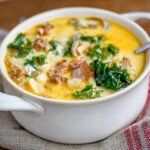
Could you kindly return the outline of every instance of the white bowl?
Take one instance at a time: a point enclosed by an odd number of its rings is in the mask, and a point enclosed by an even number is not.
[[[146,101],[147,94],[148,88],[148,72],[150,63],[149,58],[149,52],[147,52],[147,59],[146,66],[143,72],[140,76],[136,81],[126,88],[106,97],[89,100],[68,101],[62,100],[55,100],[48,98],[46,98],[32,94],[22,89],[15,84],[9,77],[6,71],[4,64],[4,58],[7,48],[8,43],[14,40],[14,39],[19,32],[25,31],[32,26],[38,23],[58,17],[65,16],[97,16],[103,19],[110,20],[115,22],[123,26],[135,34],[139,38],[142,43],[148,42],[149,38],[145,31],[135,23],[131,20],[121,15],[108,11],[100,9],[75,7],[76,8],[67,8],[54,10],[42,13],[35,16],[25,21],[14,28],[7,36],[3,41],[0,48],[0,65],[1,73],[3,77],[4,85],[6,94],[1,93],[0,95],[1,101],[0,106],[0,110],[11,110],[13,115],[20,124],[29,131],[42,138],[56,142],[76,144],[86,143],[93,142],[104,139],[113,133],[117,131],[130,124],[138,115],[142,110]],[[16,96],[7,95],[9,94],[15,95]]]

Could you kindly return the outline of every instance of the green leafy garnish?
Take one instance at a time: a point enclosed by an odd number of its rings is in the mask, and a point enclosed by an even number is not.
[[[56,41],[52,40],[48,43],[50,44],[50,49],[48,50],[52,51],[56,50],[57,46]]]
[[[97,35],[96,38],[97,43],[98,42],[102,42],[106,40],[106,39],[105,35],[101,34],[103,35]]]
[[[40,55],[38,56],[34,56],[30,59],[27,59],[25,63],[23,64],[26,65],[30,65],[34,68],[38,68],[36,67],[42,65],[45,63],[46,56],[44,55]]]
[[[86,87],[79,91],[77,91],[74,93],[73,94],[74,97],[80,99],[90,99],[100,97],[100,95],[101,91],[93,87],[93,85],[87,85]]]
[[[40,55],[35,57],[36,59],[37,64],[39,65],[43,65],[45,63],[46,57],[45,55]]]
[[[72,56],[72,52],[71,49],[73,44],[73,40],[69,40],[66,44],[64,50],[64,56]]]
[[[36,58],[34,57],[30,58],[32,59],[26,59],[25,63],[23,64],[25,65],[29,65],[33,67],[34,68],[38,67],[37,66],[36,62]]]
[[[92,51],[88,51],[90,52],[86,54],[93,59],[95,59],[95,58],[103,60],[107,58],[111,55],[115,55],[119,52],[119,48],[112,44],[110,44],[106,47],[101,47],[100,44],[95,44],[91,50]]]
[[[104,35],[90,36],[85,35],[81,35],[80,38],[82,41],[93,43],[99,43],[105,40],[105,36]]]
[[[93,46],[92,50],[91,50],[86,54],[90,57],[93,58],[102,58],[102,49],[99,44],[97,44]]]
[[[89,36],[81,35],[80,39],[83,41],[90,42],[90,43],[94,43],[95,41],[95,40],[93,36]]]
[[[62,44],[61,46],[60,43],[58,41],[52,40],[48,43],[50,44],[50,49],[48,50],[53,51],[51,52],[55,55],[57,55],[61,54],[61,50],[63,50]]]
[[[24,45],[28,43],[28,41],[23,33],[20,33],[15,39],[13,42],[8,45],[8,48],[11,48],[18,49]]]
[[[119,52],[119,48],[113,44],[108,44],[107,48],[106,48],[109,53],[113,55],[117,54]]]
[[[97,59],[93,61],[91,65],[93,69],[95,77],[96,83],[99,87],[100,86],[114,90],[118,90],[127,86],[132,82],[131,78],[127,70],[128,69],[124,69],[118,66],[114,62],[114,64],[103,63],[101,60]]]
[[[21,57],[25,57],[31,52],[32,46],[31,42],[27,39],[23,33],[20,33],[13,42],[8,45],[8,48],[15,49],[17,53],[16,57],[20,57],[21,59]]]

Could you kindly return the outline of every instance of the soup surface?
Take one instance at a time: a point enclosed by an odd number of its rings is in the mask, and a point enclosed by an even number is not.
[[[59,18],[43,23],[34,26],[23,33],[19,33],[17,37],[8,45],[8,49],[5,58],[5,63],[8,74],[10,77],[17,85],[26,90],[37,95],[50,98],[67,100],[88,99],[107,96],[130,85],[141,73],[145,65],[145,53],[136,55],[133,51],[141,46],[140,42],[133,34],[123,27],[113,22],[104,21],[99,18],[91,17],[86,17],[82,18],[78,17],[65,17],[63,18]]]

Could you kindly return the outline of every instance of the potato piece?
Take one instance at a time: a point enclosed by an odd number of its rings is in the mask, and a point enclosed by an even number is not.
[[[72,78],[68,80],[67,83],[70,88],[75,88],[79,87],[82,83],[82,80],[77,78]]]
[[[44,73],[39,74],[36,78],[37,80],[41,82],[45,82],[47,79],[47,75]]]
[[[25,89],[29,89],[27,90],[33,93],[37,93],[36,94],[40,93],[40,89],[37,82],[35,81],[37,80],[35,80],[31,78],[32,79],[28,79],[24,86],[27,88]]]

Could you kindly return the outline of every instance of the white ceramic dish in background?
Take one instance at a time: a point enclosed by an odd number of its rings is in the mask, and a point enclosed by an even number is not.
[[[127,18],[130,14],[124,16],[108,11],[100,9],[90,8],[83,8],[79,7],[77,8],[67,8],[54,10],[39,14],[27,20],[16,27],[11,31],[3,41],[0,48],[0,66],[1,72],[3,79],[6,94],[2,93],[0,95],[0,110],[8,111],[12,111],[12,113],[18,122],[25,128],[36,135],[45,139],[57,142],[77,144],[93,142],[104,139],[113,133],[124,127],[128,125],[136,118],[143,108],[145,103],[148,89],[148,70],[150,66],[150,59],[149,50],[147,53],[147,63],[144,71],[138,79],[132,84],[123,90],[119,91],[112,95],[107,97],[94,99],[90,100],[81,100],[73,101],[55,100],[42,97],[34,95],[22,89],[12,82],[8,76],[4,66],[4,56],[6,52],[8,43],[9,43],[15,38],[18,33],[26,30],[35,24],[44,21],[54,18],[64,16],[72,16],[76,15],[89,16],[87,15],[101,17],[102,19],[111,20],[118,23],[122,25],[135,34],[139,38],[142,43],[148,42],[150,40],[148,36],[143,29],[131,20]],[[131,19],[138,15],[132,14]],[[7,94],[11,94],[16,96],[11,96]]]

